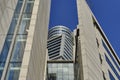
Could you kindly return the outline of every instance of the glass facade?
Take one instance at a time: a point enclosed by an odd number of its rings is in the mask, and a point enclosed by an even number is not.
[[[113,65],[109,59],[106,55],[105,53],[105,58],[108,64],[111,68],[112,70],[115,74],[118,79],[120,79],[120,75],[118,74],[117,69],[119,71],[120,71],[120,69],[117,63],[114,58],[114,55],[113,57],[106,45],[102,39],[102,43],[104,48],[105,49],[112,60],[114,64],[115,65],[113,66]],[[116,66],[117,70],[116,71],[115,67],[113,67]]]
[[[6,79],[9,80],[18,80],[19,76],[20,69],[21,65],[24,52],[26,42],[27,36],[28,32],[27,34],[27,29],[29,29],[29,25],[31,16],[34,3],[34,0],[30,1],[32,0],[27,0],[25,6],[25,10],[23,12],[22,19],[20,23],[20,25],[18,29],[18,31],[16,37],[15,43],[13,49],[10,61],[7,74]],[[22,4],[23,2],[24,1],[20,0],[19,3]]]
[[[105,44],[103,40],[102,41],[103,46],[112,60],[119,71],[120,71],[120,68],[118,64],[115,60],[114,58]]]
[[[48,63],[48,67],[47,65],[48,69],[48,80],[74,80],[74,67],[73,63]]]
[[[73,37],[72,33],[67,27],[63,26],[56,26],[52,28],[51,28],[48,33],[48,44],[47,44],[49,59],[52,60],[72,60],[73,58]]]
[[[11,53],[12,54],[10,58],[9,64],[6,75],[6,80],[18,80],[19,76],[20,69],[21,65],[24,52],[26,42],[27,36],[28,32],[27,34],[27,29],[29,29],[29,25],[31,16],[34,3],[34,0],[26,0],[25,7],[26,8],[22,10],[24,10],[22,14],[21,20],[19,22],[20,24],[17,29],[18,29],[17,32],[17,33],[14,32],[17,26],[16,25],[18,21],[19,16],[21,9],[21,8],[23,5],[23,0],[18,0],[18,2],[16,8],[14,12],[13,18],[8,32],[4,45],[3,49],[0,56],[0,79],[2,75],[2,74],[5,64],[9,50],[9,49],[11,45],[12,39],[14,34],[16,34],[15,36],[16,36],[14,41],[14,45]]]
[[[103,40],[102,41],[103,46],[112,60],[114,64],[114,65],[113,67],[113,65],[107,56],[105,55],[106,60],[109,65],[117,77],[119,80],[120,78],[120,76],[117,71],[118,69],[119,72],[120,70],[120,69],[118,65],[117,61],[115,61],[114,57],[112,55],[109,50],[105,44]],[[115,69],[114,67],[115,65],[116,66],[117,70]]]
[[[120,79],[120,76],[110,61],[106,55],[105,56],[106,60],[109,66],[110,66],[112,70],[115,74],[118,79]]]
[[[115,80],[115,79],[109,70],[108,71],[110,79],[111,80]]]
[[[48,33],[48,42],[47,46],[48,50],[48,56],[49,58],[47,66],[47,80],[75,80],[74,74],[74,70],[73,55],[73,38],[72,33],[67,27],[63,26],[56,26],[52,28],[51,28]],[[52,64],[51,62],[52,60]]]
[[[18,2],[14,13],[11,23],[11,24],[9,28],[8,34],[7,34],[3,48],[0,54],[0,79],[2,75],[2,74],[5,64],[9,50],[10,49],[11,41],[13,37],[15,28],[17,23],[17,19],[15,19],[19,17],[17,16],[21,13],[20,12],[22,6],[22,2],[21,4],[19,0]]]

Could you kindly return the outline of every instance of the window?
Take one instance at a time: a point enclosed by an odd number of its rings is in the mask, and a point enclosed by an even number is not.
[[[57,80],[56,77],[56,73],[52,73],[48,75],[48,80]]]
[[[120,69],[117,63],[114,58],[114,55],[113,57],[109,50],[105,44],[103,40],[102,41],[103,46],[112,60],[119,71],[120,71]]]
[[[48,63],[48,77],[47,75],[48,79],[49,80],[74,80],[74,68],[73,63]]]
[[[111,80],[115,80],[115,79],[109,70],[108,71],[110,79]]]
[[[21,14],[23,14],[19,23],[20,23],[19,27],[18,28],[17,27],[18,31],[15,36],[16,36],[14,40],[14,44],[12,50],[10,60],[8,65],[8,69],[6,73],[7,73],[6,76],[6,80],[18,80],[21,66],[23,56],[26,43],[27,35],[27,31],[25,30],[29,29],[29,25],[31,16],[31,14],[33,7],[34,1],[30,3],[28,0],[27,3],[25,5],[25,11]],[[23,0],[18,0],[18,4],[17,4],[13,19],[13,20],[10,27],[10,29],[12,25],[12,29],[9,30],[9,34],[14,34],[13,29],[14,28],[16,27],[16,23],[20,13],[20,10],[18,9],[22,9],[20,7],[24,6],[23,4]]]
[[[120,78],[119,74],[118,73],[110,61],[106,55],[105,56],[106,60],[108,64],[111,68],[115,74],[118,79]]]

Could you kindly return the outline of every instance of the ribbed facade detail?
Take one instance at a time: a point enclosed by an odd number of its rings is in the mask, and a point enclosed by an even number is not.
[[[48,48],[48,56],[50,60],[72,60],[73,56],[73,38],[72,33],[67,27],[63,26],[56,26],[54,27],[49,30],[48,37],[48,46],[47,44]]]

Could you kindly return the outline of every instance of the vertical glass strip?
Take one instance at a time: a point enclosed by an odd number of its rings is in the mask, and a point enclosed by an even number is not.
[[[118,64],[116,60],[115,62],[115,59],[113,55],[111,54],[109,50],[105,44],[103,40],[102,41],[103,46],[112,60],[119,71],[120,71],[120,67],[118,66],[119,62]]]
[[[34,0],[30,1],[32,0],[27,0],[27,2],[25,6],[25,11],[23,13],[22,19],[20,23],[20,24],[16,37],[15,42],[12,53],[10,60],[10,61],[7,74],[6,76],[6,80],[18,80],[21,66],[23,56],[26,43],[27,36],[28,32],[27,34],[27,29],[29,29],[29,25],[31,17],[31,15],[34,3]],[[21,3],[23,2],[20,0],[20,4]]]
[[[111,80],[115,80],[115,79],[109,70],[108,71],[110,79]]]
[[[13,37],[14,32],[17,21],[16,17],[17,18],[18,18],[18,14],[20,14],[21,6],[22,8],[22,3],[18,3],[20,2],[18,1],[16,8],[14,12],[14,14],[9,28],[5,41],[3,48],[0,54],[0,80],[1,78],[5,64],[9,50],[10,49],[11,41]]]

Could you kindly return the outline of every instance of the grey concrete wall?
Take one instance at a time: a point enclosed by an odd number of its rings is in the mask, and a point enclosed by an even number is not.
[[[24,53],[22,65],[20,74],[19,79],[20,80],[45,80],[46,72],[47,57],[46,55],[47,43],[48,27],[49,20],[50,8],[50,0],[35,0],[34,6],[33,8],[32,19],[31,17],[30,27],[28,31],[28,36],[26,44],[25,52]]]
[[[4,44],[5,38],[7,34],[9,28],[13,15],[17,2],[17,0],[0,0],[0,54],[2,49],[2,48]]]
[[[102,69],[103,73],[104,71],[104,75],[106,79],[106,80],[110,80],[109,74],[108,71],[109,70],[111,74],[112,74],[115,79],[115,80],[119,80],[116,76],[115,74],[107,62],[105,56],[106,55],[112,64],[118,74],[120,75],[120,73],[118,69],[115,64],[111,58],[108,53],[103,46],[102,41],[103,40],[107,47],[110,52],[110,53],[113,57],[117,64],[118,63],[117,65],[119,65],[119,64],[115,57],[113,54],[113,53],[109,47],[108,46],[107,41],[109,44],[110,46],[110,44],[107,40],[106,42],[107,36],[106,39],[104,39],[106,38],[102,36],[104,35],[105,36],[105,34],[103,34],[105,33],[101,34],[98,28],[98,26],[95,26],[96,36],[98,40],[99,46],[98,50],[99,48],[99,52],[101,56],[102,60],[102,65],[101,63]],[[112,47],[112,46],[111,45],[111,47]],[[117,56],[117,55],[116,54],[116,56]],[[118,57],[118,59],[119,59],[119,58]],[[120,67],[119,66],[119,68],[120,68]]]
[[[96,36],[94,27],[92,17],[92,15],[87,5],[85,0],[77,0],[78,15],[79,19],[79,23],[78,27],[80,30],[80,34],[79,38],[80,44],[77,45],[81,45],[81,52],[78,53],[81,54],[81,57],[78,57],[82,59],[79,59],[83,61],[81,63],[82,65],[82,69],[83,67],[82,73],[83,75],[82,80],[103,80],[103,78],[101,68],[102,68],[100,64],[99,53],[97,46],[96,40]]]

